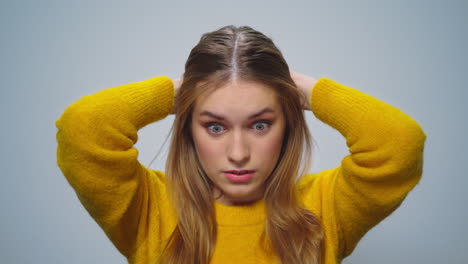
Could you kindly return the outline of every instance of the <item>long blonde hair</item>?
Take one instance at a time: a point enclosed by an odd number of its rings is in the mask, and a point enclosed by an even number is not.
[[[269,37],[247,26],[240,27],[229,26],[204,34],[197,45],[193,48],[186,63],[182,84],[175,98],[175,120],[173,126],[170,149],[166,165],[169,198],[174,202],[178,219],[178,223],[157,263],[192,263],[205,264],[209,263],[216,243],[217,233],[212,182],[205,173],[198,159],[191,133],[191,115],[197,98],[234,78],[259,82],[265,84],[275,91],[282,105],[286,123],[285,135],[280,155],[275,168],[265,183],[264,199],[267,213],[267,218],[263,238],[265,250],[273,250],[281,263],[294,263],[315,264],[320,263],[323,237],[323,230],[319,220],[314,214],[301,206],[297,196],[295,185],[299,177],[307,172],[311,154],[311,138],[301,105],[301,96],[291,78],[288,66],[281,53]]]

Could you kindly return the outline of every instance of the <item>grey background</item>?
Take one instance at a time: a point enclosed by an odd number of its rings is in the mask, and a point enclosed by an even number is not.
[[[177,77],[182,74],[183,66],[191,48],[197,43],[202,33],[230,24],[251,26],[272,37],[293,69],[317,77],[328,77],[372,95],[401,109],[419,122],[427,134],[423,179],[397,211],[366,235],[350,257],[343,263],[465,263],[468,258],[467,199],[464,191],[468,182],[464,167],[468,161],[466,157],[466,98],[468,1],[301,1],[186,1],[0,1],[1,63],[1,97],[2,181],[0,187],[0,258],[3,263],[127,263],[84,209],[56,165],[55,121],[68,106],[81,97],[103,89],[162,75]],[[319,146],[315,150],[313,172],[335,167],[347,153],[346,143],[339,133],[315,119],[309,112],[310,130]],[[160,148],[173,119],[168,118],[140,130],[138,145],[140,162],[148,165]],[[151,166],[157,169],[164,169],[164,152]]]

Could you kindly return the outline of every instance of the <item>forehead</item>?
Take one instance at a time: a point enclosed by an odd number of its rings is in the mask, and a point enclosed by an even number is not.
[[[238,116],[249,115],[264,108],[269,107],[277,112],[281,112],[281,108],[277,96],[273,89],[263,84],[257,82],[240,80],[236,80],[228,83],[212,91],[211,93],[200,96],[196,101],[194,110],[194,114],[197,114],[203,111],[208,111],[213,112],[227,116]]]

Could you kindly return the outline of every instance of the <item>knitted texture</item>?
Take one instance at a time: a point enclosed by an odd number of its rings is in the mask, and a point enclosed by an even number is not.
[[[142,127],[164,118],[171,112],[174,102],[174,89],[172,81],[168,77],[160,76],[143,81],[107,89],[81,99],[69,106],[56,122],[58,147],[57,152],[58,165],[88,212],[99,225],[119,251],[133,264],[148,264],[154,262],[177,223],[175,211],[167,196],[164,172],[148,169],[137,161],[138,151],[134,147],[138,138],[137,133]],[[312,211],[321,219],[325,231],[324,264],[340,263],[342,259],[351,253],[365,233],[394,211],[419,181],[422,174],[424,142],[427,136],[416,121],[398,109],[366,94],[326,78],[320,78],[313,88],[310,99],[313,113],[317,118],[340,132],[345,138],[350,154],[344,158],[338,167],[315,174],[304,175],[297,183],[297,190],[304,207]],[[273,263],[273,255],[263,251],[260,242],[260,236],[265,227],[265,205],[262,199],[251,205],[229,206],[215,202],[218,231],[217,243],[211,263]]]

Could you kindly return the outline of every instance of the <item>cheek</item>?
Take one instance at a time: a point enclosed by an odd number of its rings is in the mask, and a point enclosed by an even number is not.
[[[284,139],[285,133],[285,127],[284,120],[282,120],[277,128],[277,130],[273,131],[276,133],[272,133],[272,136],[270,144],[271,144],[272,151],[275,150],[278,152],[280,152]]]
[[[206,169],[206,164],[213,163],[215,162],[217,158],[221,157],[220,152],[220,147],[215,145],[208,137],[207,135],[203,135],[203,131],[193,131],[194,141],[198,157],[204,168]]]
[[[263,156],[263,160],[268,164],[272,163],[276,164],[277,159],[279,156],[283,142],[284,137],[283,139],[284,134],[279,132],[271,135],[272,136],[265,139],[265,140],[261,141],[261,144],[258,144],[258,151],[259,155]]]
[[[271,153],[276,157],[279,155],[281,148],[283,140],[283,136],[281,135],[275,135],[275,137],[271,138],[267,143],[266,141],[265,149],[266,153]]]

